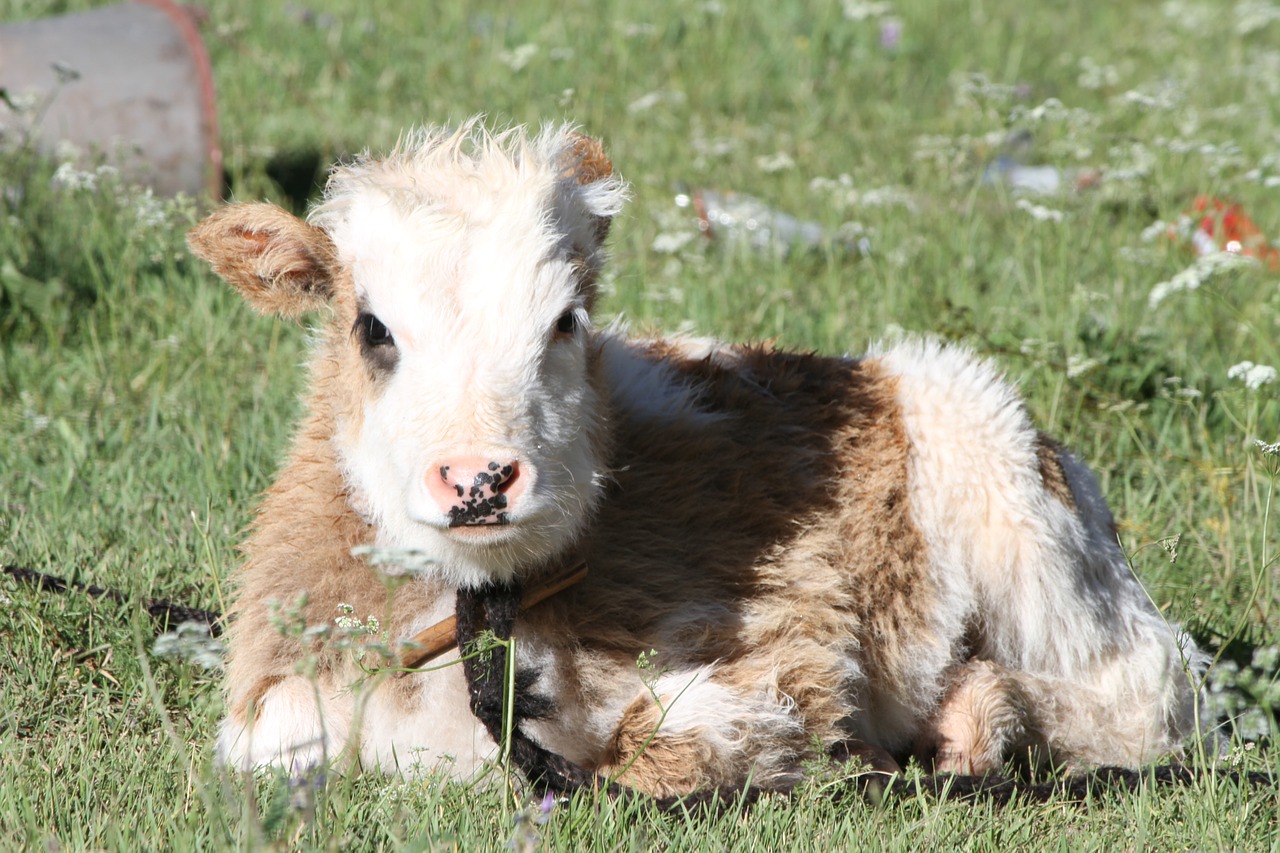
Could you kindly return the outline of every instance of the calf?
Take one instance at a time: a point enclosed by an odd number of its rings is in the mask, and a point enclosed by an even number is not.
[[[305,414],[287,463],[266,495],[246,543],[233,614],[219,757],[233,766],[304,765],[339,756],[390,769],[472,775],[496,746],[471,714],[461,667],[443,667],[350,689],[363,674],[349,659],[273,629],[273,607],[305,598],[306,621],[331,624],[340,604],[378,616],[388,639],[406,639],[451,614],[458,589],[537,578],[585,558],[587,579],[521,615],[516,630],[519,665],[553,709],[528,728],[545,748],[657,796],[741,783],[784,784],[814,754],[850,747],[928,760],[941,771],[986,772],[1028,749],[1059,763],[1137,765],[1178,749],[1197,729],[1201,654],[1153,608],[1117,544],[1113,520],[1089,471],[1061,446],[1034,429],[1017,397],[992,366],[963,349],[917,340],[882,345],[860,358],[836,358],[685,338],[638,340],[591,322],[606,233],[627,192],[597,143],[564,128],[491,134],[472,121],[459,129],[419,131],[383,159],[366,156],[335,170],[308,223],[266,204],[233,205],[213,213],[190,234],[191,247],[263,313],[319,316]],[[427,566],[396,587],[352,551],[362,545],[411,550]],[[314,654],[314,670],[300,675],[299,662]]]

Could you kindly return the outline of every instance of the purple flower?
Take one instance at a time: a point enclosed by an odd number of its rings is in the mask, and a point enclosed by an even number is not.
[[[549,792],[544,795],[539,805],[534,820],[536,824],[541,825],[545,824],[550,817],[557,803],[557,798],[553,793]]]
[[[901,20],[897,18],[887,18],[881,24],[879,41],[882,48],[891,51],[896,50],[899,46],[901,41],[903,25]]]

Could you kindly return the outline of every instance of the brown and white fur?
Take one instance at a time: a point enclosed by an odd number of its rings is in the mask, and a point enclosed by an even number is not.
[[[534,688],[556,707],[531,730],[547,749],[655,795],[678,794],[707,786],[782,783],[809,757],[845,743],[934,761],[939,770],[985,772],[1030,749],[1063,765],[1138,765],[1179,749],[1198,727],[1200,653],[1153,608],[1118,547],[1112,517],[1091,474],[1072,454],[1034,429],[1018,398],[991,365],[960,348],[919,340],[880,345],[861,358],[836,358],[690,339],[638,340],[590,324],[604,237],[627,192],[597,144],[565,127],[491,134],[472,121],[457,129],[416,132],[383,160],[367,156],[337,169],[308,224],[264,203],[219,209],[191,233],[191,246],[263,313],[319,316],[304,423],[247,539],[233,615],[219,758],[237,767],[358,758],[362,765],[470,777],[496,748],[470,712],[459,666],[382,681],[358,700],[350,685],[361,675],[338,655],[322,655],[311,679],[296,664],[313,649],[271,627],[271,607],[306,594],[308,622],[331,623],[340,602],[381,617],[388,636],[402,640],[451,613],[457,588],[525,577],[576,554],[586,556],[588,579],[521,616],[516,629],[519,665],[539,672]],[[365,544],[417,551],[433,563],[394,591],[351,548]],[[486,504],[449,504],[476,471],[502,466],[509,479],[476,488]],[[636,658],[653,650],[653,670],[640,671]]]

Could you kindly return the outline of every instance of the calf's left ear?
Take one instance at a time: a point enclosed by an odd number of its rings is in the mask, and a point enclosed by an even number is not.
[[[326,233],[270,203],[232,204],[214,212],[189,232],[187,240],[192,251],[210,264],[214,271],[236,289],[260,312],[285,317],[295,317],[322,307],[332,294],[336,259],[334,246]]]

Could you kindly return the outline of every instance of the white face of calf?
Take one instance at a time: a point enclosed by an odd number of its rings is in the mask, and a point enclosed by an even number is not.
[[[383,160],[365,159],[336,171],[310,227],[273,208],[251,206],[219,212],[193,231],[192,246],[261,308],[285,314],[306,310],[301,302],[327,300],[334,314],[315,362],[315,403],[332,405],[335,450],[355,508],[377,527],[379,545],[422,550],[439,561],[442,576],[458,585],[505,579],[567,548],[588,518],[600,487],[601,415],[594,376],[597,352],[588,330],[604,231],[626,192],[595,143],[561,128],[530,139],[518,130],[494,139],[470,126],[455,134],[425,132]]]

